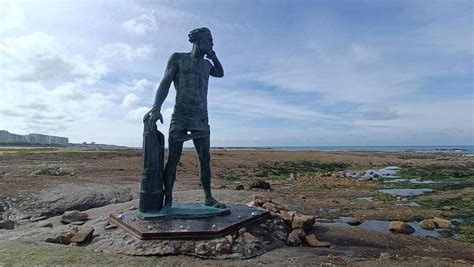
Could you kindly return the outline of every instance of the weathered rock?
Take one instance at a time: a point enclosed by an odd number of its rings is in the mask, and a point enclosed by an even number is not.
[[[233,189],[236,190],[240,191],[245,189],[243,185],[241,184],[238,185]]]
[[[302,244],[302,240],[301,239],[298,235],[297,233],[291,232],[288,236],[286,242],[287,245],[290,246],[300,246]]]
[[[360,218],[356,217],[351,219],[347,222],[348,225],[353,226],[357,226],[363,223],[365,220],[364,218]]]
[[[406,223],[401,221],[391,221],[389,225],[389,230],[392,232],[406,234],[412,234],[416,231],[415,230],[413,227]]]
[[[234,240],[235,239],[231,236],[233,235],[228,235],[226,236],[225,237],[225,242],[229,244],[232,244]]]
[[[252,195],[252,199],[254,202],[256,204],[260,206],[261,206],[267,202],[272,202],[272,199],[268,197],[260,195]]]
[[[58,234],[56,237],[52,238],[51,237],[46,239],[45,242],[52,243],[60,244],[58,243],[60,243],[59,236]]]
[[[30,220],[32,222],[36,222],[47,219],[49,217],[47,216],[41,216],[37,217],[31,217]]]
[[[292,232],[290,232],[290,235],[293,234],[297,235],[298,237],[303,238],[306,236],[305,230],[301,228],[297,228],[297,229],[292,230]]]
[[[87,227],[83,227],[76,233],[74,235],[71,239],[71,242],[75,243],[79,243],[79,244],[92,240],[94,231],[94,228],[90,226],[85,226]]]
[[[77,231],[73,229],[69,229],[60,233],[58,237],[58,243],[66,245],[69,245],[71,242],[71,238],[75,235]]]
[[[290,226],[292,225],[293,217],[294,217],[294,213],[291,213],[284,210],[280,210],[280,214],[279,215],[280,217],[284,222]]]
[[[73,225],[81,225],[85,224],[85,221],[74,221],[69,224]]]
[[[421,228],[431,230],[436,228],[436,225],[434,220],[432,219],[426,219],[424,220],[423,220],[419,223]]]
[[[53,225],[50,221],[44,220],[39,222],[38,222],[36,226],[36,227],[41,228],[48,227],[52,227]]]
[[[284,241],[286,242],[287,240],[288,234],[286,232],[280,231],[277,231],[273,232],[273,237],[279,240]]]
[[[225,254],[230,253],[232,250],[232,245],[227,243],[220,243],[216,245],[215,250],[220,253]]]
[[[131,210],[136,210],[138,208],[134,206],[132,206],[128,209]]]
[[[116,225],[110,224],[108,225],[106,225],[104,226],[105,230],[110,230],[118,228]]]
[[[85,221],[89,220],[88,219],[88,217],[87,213],[85,213],[77,211],[66,211],[61,218],[61,220],[60,221],[65,224],[68,224],[72,222]]]
[[[259,240],[258,238],[247,232],[244,232],[242,236],[241,237],[244,242],[249,243],[254,242],[258,242]]]
[[[304,215],[295,215],[292,221],[292,229],[301,228],[307,230],[311,228],[315,222],[315,218],[314,216]]]
[[[14,223],[14,221],[10,220],[6,220],[4,221],[0,221],[0,229],[11,230],[13,230],[15,226]]]
[[[270,184],[267,182],[263,180],[257,180],[257,181],[251,184],[250,188],[255,188],[259,189],[270,190],[271,188]]]
[[[437,217],[434,217],[434,223],[436,224],[437,228],[446,229],[450,229],[452,224],[450,220],[445,219]]]
[[[305,240],[309,246],[314,247],[330,247],[331,245],[330,243],[325,241],[321,241],[317,239],[314,233],[311,233],[311,234],[304,236]]]

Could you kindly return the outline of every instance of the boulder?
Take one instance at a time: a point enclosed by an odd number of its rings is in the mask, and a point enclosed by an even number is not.
[[[65,211],[60,220],[62,223],[67,224],[72,223],[70,222],[86,221],[88,220],[88,216],[87,213],[85,213],[77,211]]]
[[[257,180],[257,181],[251,184],[250,188],[255,188],[259,189],[270,190],[271,188],[270,184],[267,182],[263,180]]]
[[[69,229],[60,233],[58,237],[57,238],[60,244],[69,245],[71,242],[71,238],[75,235],[77,231],[73,229]]]
[[[296,215],[293,217],[292,224],[292,229],[301,228],[305,229],[306,230],[310,229],[314,224],[315,222],[315,218],[314,216],[304,215]]]
[[[260,195],[252,195],[252,199],[254,202],[256,204],[260,206],[261,206],[267,202],[272,202],[272,199],[268,197]]]
[[[292,225],[293,217],[294,217],[294,213],[288,212],[284,210],[280,210],[280,214],[279,215],[282,220],[287,224],[290,226]]]
[[[288,236],[286,242],[287,245],[290,246],[300,246],[302,244],[302,240],[301,239],[298,235],[297,233],[291,232]]]
[[[415,230],[413,227],[406,223],[402,221],[391,221],[389,225],[389,230],[392,232],[406,234],[412,234],[416,231]]]
[[[319,241],[316,237],[314,233],[312,233],[310,234],[305,236],[305,240],[310,247],[329,247],[332,245],[328,242],[324,241]]]
[[[436,224],[437,228],[446,229],[450,229],[452,224],[450,220],[445,219],[437,217],[434,217],[434,223]]]
[[[436,225],[434,220],[432,219],[426,219],[424,220],[423,220],[419,223],[421,228],[431,230],[436,228]]]
[[[36,227],[41,228],[49,227],[53,227],[53,225],[50,221],[44,220],[39,222],[38,222],[36,226]]]
[[[6,220],[4,221],[0,221],[0,229],[11,230],[13,230],[15,226],[14,221],[10,220]]]
[[[291,231],[290,235],[292,234],[296,235],[301,238],[304,238],[306,235],[305,231],[303,230],[305,229],[299,228],[292,230],[292,233]]]
[[[90,226],[87,226],[80,228],[78,232],[74,234],[70,241],[74,243],[78,243],[79,244],[92,240],[94,231],[94,228]]]

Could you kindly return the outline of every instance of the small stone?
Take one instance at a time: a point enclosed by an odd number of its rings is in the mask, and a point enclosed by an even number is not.
[[[41,221],[37,223],[36,227],[41,228],[48,227],[52,227],[53,225],[50,221],[44,220],[45,221]]]
[[[247,243],[256,242],[260,241],[259,240],[258,238],[247,232],[244,232],[242,236],[243,241]]]
[[[306,195],[300,195],[300,197],[299,195],[300,199],[306,199]]]
[[[449,220],[437,217],[434,217],[434,223],[436,224],[437,228],[446,229],[450,229],[452,225],[451,221]]]
[[[423,220],[419,223],[421,228],[429,230],[432,230],[436,228],[436,224],[434,220],[432,219],[427,219]]]
[[[332,245],[328,242],[324,241],[319,241],[316,237],[314,233],[312,233],[310,234],[305,236],[305,240],[311,248],[312,247],[329,247]]]
[[[128,209],[131,210],[136,210],[138,208],[134,206],[132,206]]]
[[[60,243],[59,239],[59,235],[53,238],[50,237],[45,240],[45,242],[58,244]]]
[[[392,232],[406,234],[413,234],[415,231],[415,229],[407,223],[406,223],[402,221],[391,221],[389,225],[389,230]]]
[[[304,230],[305,229],[299,228],[293,230],[292,231],[290,234],[291,236],[291,234],[295,234],[299,237],[302,238],[306,236],[306,234]]]
[[[76,243],[83,243],[91,240],[93,237],[94,228],[90,226],[87,226],[80,229],[79,230],[71,239],[71,242]]]
[[[68,224],[72,222],[79,221],[86,221],[88,220],[88,216],[87,213],[85,213],[77,211],[66,211],[62,216],[60,221],[65,224]]]
[[[261,195],[252,195],[252,199],[256,205],[261,206],[265,203],[267,202],[271,202],[272,200],[271,198]]]
[[[365,221],[363,218],[359,218],[355,217],[357,218],[353,218],[348,221],[347,224],[351,226],[357,226],[361,224]]]
[[[254,211],[250,214],[253,216],[259,215],[258,214],[258,213]]]
[[[315,218],[314,216],[304,215],[295,215],[292,222],[292,229],[301,228],[307,230],[311,228],[315,222]]]
[[[296,233],[292,232],[288,235],[286,242],[287,245],[290,246],[298,246],[302,244],[302,240],[301,239]]]
[[[292,225],[292,221],[293,221],[294,214],[292,213],[286,212],[288,211],[281,210],[279,215],[282,220],[287,224],[290,226]]]
[[[251,184],[250,187],[251,188],[255,188],[259,189],[270,190],[271,188],[270,184],[267,182],[263,180],[257,180],[257,181]]]
[[[227,243],[220,243],[216,245],[215,250],[220,253],[225,254],[227,254],[231,252],[232,251],[232,247],[231,244]]]
[[[286,241],[288,236],[288,234],[282,231],[277,231],[273,233],[273,236],[277,239],[282,241]]]
[[[111,225],[107,225],[103,228],[105,228],[105,230],[110,230],[115,229],[118,227],[116,225],[110,224]]]
[[[381,253],[380,254],[379,259],[382,260],[387,260],[391,258],[391,255],[388,253],[383,252]]]
[[[236,190],[240,191],[245,189],[243,185],[241,184],[238,185],[233,189]]]
[[[245,227],[243,227],[239,229],[239,235],[241,235],[247,231]]]
[[[75,221],[70,223],[72,225],[81,225],[85,224],[85,221]]]
[[[10,220],[6,220],[4,221],[0,221],[0,229],[11,230],[13,230],[15,226],[14,221]]]
[[[233,235],[229,235],[225,236],[225,242],[229,244],[232,244],[234,240],[232,236]]]

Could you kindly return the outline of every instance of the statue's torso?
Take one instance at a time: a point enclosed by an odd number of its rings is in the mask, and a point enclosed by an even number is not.
[[[177,65],[177,72],[174,80],[174,84],[176,91],[176,96],[175,105],[170,127],[170,131],[175,130],[198,130],[209,131],[207,104],[207,97],[209,74],[212,66],[210,62],[204,59],[193,58],[189,53],[181,53]]]

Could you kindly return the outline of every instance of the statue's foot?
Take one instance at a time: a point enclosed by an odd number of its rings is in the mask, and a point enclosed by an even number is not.
[[[224,209],[228,207],[224,204],[219,202],[215,199],[212,197],[208,197],[210,198],[206,198],[205,201],[204,205],[209,206],[211,206],[217,208]]]
[[[167,213],[171,212],[172,208],[172,196],[165,196],[164,203],[163,207],[161,211],[163,213]]]

